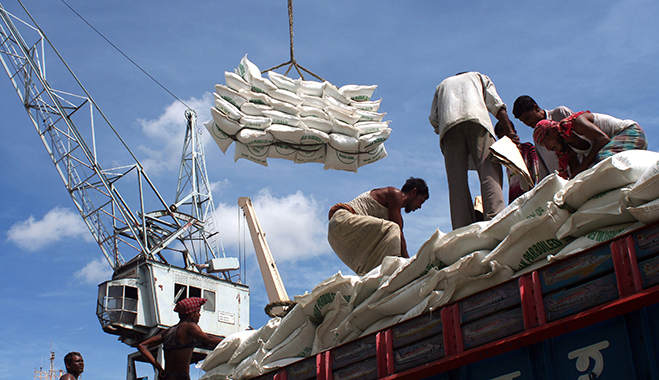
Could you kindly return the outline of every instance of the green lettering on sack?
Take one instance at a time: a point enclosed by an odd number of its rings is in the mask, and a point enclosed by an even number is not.
[[[319,319],[323,319],[322,309],[328,304],[334,301],[336,293],[326,293],[319,296],[316,301],[313,308],[313,314],[315,318]]]

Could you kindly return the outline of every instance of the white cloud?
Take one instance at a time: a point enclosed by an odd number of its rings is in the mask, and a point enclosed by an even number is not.
[[[332,252],[326,239],[327,229],[326,212],[325,208],[320,206],[312,196],[305,196],[301,191],[279,198],[272,195],[267,188],[260,191],[257,196],[251,200],[262,228],[266,235],[266,240],[276,261],[296,261],[300,259],[307,259]],[[249,232],[248,227],[239,221],[240,216],[239,207],[222,203],[217,208],[215,214],[216,222],[221,228],[222,239],[225,249],[236,249],[243,241],[243,234],[248,247],[247,252],[253,252],[253,247]]]
[[[36,251],[46,246],[64,239],[82,239],[86,241],[93,241],[91,234],[78,213],[74,212],[67,208],[55,207],[46,214],[41,220],[37,220],[31,215],[27,220],[14,223],[7,232],[7,240],[13,242],[20,248],[25,251]]]
[[[175,101],[168,106],[160,117],[152,120],[139,119],[138,121],[142,128],[142,132],[148,137],[149,145],[140,145],[139,149],[146,154],[146,158],[140,160],[148,173],[153,174],[162,173],[178,169],[182,151],[186,125],[185,114],[186,107],[180,101]],[[213,94],[206,92],[201,99],[193,98],[184,101],[188,106],[197,112],[197,127],[204,129],[203,123],[211,118],[210,109],[213,103]],[[204,139],[205,142],[212,139]]]
[[[87,264],[87,265],[78,271],[74,273],[74,277],[84,283],[89,284],[96,285],[107,280],[111,278],[113,272],[107,262],[96,259]]]

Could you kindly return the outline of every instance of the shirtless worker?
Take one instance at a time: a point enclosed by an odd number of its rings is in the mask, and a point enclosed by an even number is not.
[[[67,372],[62,376],[61,376],[59,380],[77,380],[84,370],[84,360],[79,352],[70,352],[64,357],[64,361]]]
[[[420,208],[429,197],[428,187],[423,179],[410,177],[400,190],[394,187],[389,187],[374,189],[364,193],[347,203],[338,203],[331,208],[329,214],[328,240],[332,248],[341,260],[358,275],[363,275],[382,263],[385,256],[394,256],[409,257],[403,232],[403,222],[401,211],[404,207],[406,213],[412,212]]]
[[[225,337],[210,336],[203,332],[198,325],[201,307],[207,300],[196,296],[180,300],[176,305],[174,311],[178,312],[180,321],[178,324],[144,341],[137,346],[138,350],[148,362],[152,364],[157,371],[159,380],[189,380],[189,370],[191,358],[197,339],[215,348]],[[165,368],[160,365],[148,349],[163,344]]]

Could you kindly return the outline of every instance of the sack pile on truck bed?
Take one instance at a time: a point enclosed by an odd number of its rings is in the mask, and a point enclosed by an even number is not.
[[[201,367],[206,373],[201,379],[247,379],[372,333],[443,306],[547,264],[553,260],[579,252],[642,226],[659,220],[659,153],[648,151],[628,151],[610,157],[567,182],[556,174],[549,175],[533,189],[515,200],[492,221],[475,223],[445,234],[437,229],[412,258],[386,257],[382,264],[363,276],[345,276],[340,272],[319,284],[309,293],[294,297],[297,304],[285,317],[272,319],[258,330],[237,333],[228,337],[206,358]]]
[[[359,167],[375,162],[387,156],[384,143],[390,135],[389,121],[381,121],[386,114],[378,112],[382,98],[373,102],[371,98],[377,85],[347,85],[339,88],[328,82],[309,81],[290,78],[272,71],[267,72],[267,78],[262,76],[260,70],[244,56],[236,72],[225,72],[225,85],[215,84],[215,105],[211,108],[212,120],[204,124],[223,153],[235,141],[234,159],[244,158],[265,166],[269,157],[290,160],[296,163],[324,162],[324,168],[357,172]]]

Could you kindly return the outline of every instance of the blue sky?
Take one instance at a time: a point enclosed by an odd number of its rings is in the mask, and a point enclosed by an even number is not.
[[[368,189],[385,186],[400,187],[409,176],[423,177],[429,183],[431,198],[420,211],[404,215],[407,246],[413,253],[438,229],[451,230],[443,158],[428,118],[434,88],[443,79],[458,72],[474,70],[490,75],[502,98],[510,107],[517,96],[529,93],[544,109],[564,105],[575,111],[589,110],[635,120],[648,132],[650,150],[659,149],[658,34],[659,4],[655,1],[561,1],[545,2],[513,1],[334,1],[294,1],[295,56],[299,63],[339,87],[348,84],[378,85],[374,98],[382,98],[381,110],[393,131],[385,144],[389,157],[359,169],[358,173],[324,170],[321,164],[296,165],[289,161],[270,159],[268,167],[233,158],[233,145],[225,156],[206,134],[206,160],[225,251],[234,256],[245,243],[238,232],[237,198],[251,196],[289,295],[302,294],[338,271],[351,273],[332,252],[326,240],[327,210],[335,203],[348,200]],[[0,151],[2,207],[0,211],[2,265],[0,269],[0,320],[5,324],[0,339],[0,379],[32,377],[35,367],[46,366],[51,340],[59,369],[67,351],[81,351],[87,364],[83,378],[116,379],[125,377],[126,356],[134,350],[102,331],[95,315],[97,284],[109,278],[111,270],[83,224],[7,78],[0,80]],[[287,1],[189,2],[161,1],[93,1],[71,0],[66,1],[124,52],[199,114],[200,123],[209,120],[214,83],[224,83],[224,72],[233,70],[245,54],[262,70],[289,60]],[[58,0],[24,0],[25,5],[144,165],[161,193],[170,201],[174,196],[184,128],[183,107],[111,47]],[[251,286],[251,324],[257,328],[268,320],[262,310],[267,300],[249,237],[247,241],[246,283]],[[17,1],[1,2],[9,13],[26,18]],[[513,119],[522,141],[531,141],[530,129]],[[113,151],[104,151],[102,159],[114,163]],[[60,72],[54,71],[48,74],[55,86]],[[140,374],[153,377],[148,368]]]

